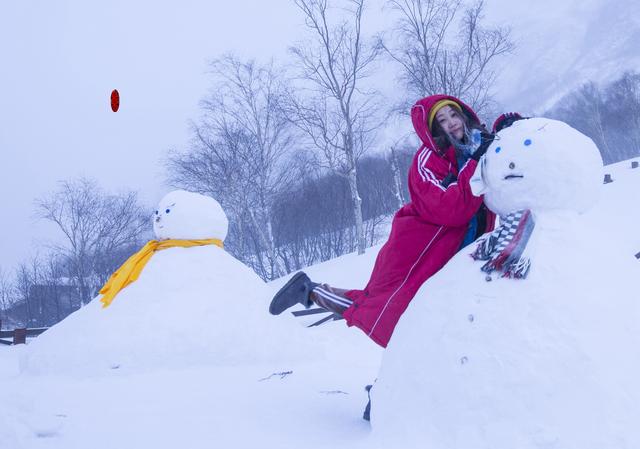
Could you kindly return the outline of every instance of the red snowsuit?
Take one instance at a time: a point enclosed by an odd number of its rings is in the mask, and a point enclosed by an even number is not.
[[[400,209],[394,217],[389,238],[378,254],[370,279],[364,290],[349,290],[344,294],[354,302],[343,314],[348,325],[358,327],[377,343],[386,347],[398,320],[422,284],[445,265],[455,254],[462,243],[470,221],[482,204],[482,198],[474,196],[470,190],[469,181],[478,163],[471,158],[459,172],[454,147],[450,147],[441,155],[426,124],[429,111],[439,100],[450,99],[457,102],[471,119],[480,123],[475,113],[466,105],[456,98],[437,94],[418,101],[411,110],[413,126],[422,143],[414,157],[409,171],[408,182],[411,201]],[[458,180],[445,188],[440,183],[450,171],[459,176]],[[485,231],[493,230],[495,215],[487,210]]]

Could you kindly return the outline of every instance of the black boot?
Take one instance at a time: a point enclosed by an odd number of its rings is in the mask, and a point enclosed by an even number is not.
[[[313,304],[309,297],[309,295],[313,288],[319,284],[311,282],[308,276],[303,272],[298,272],[278,291],[272,300],[269,308],[269,312],[274,315],[278,315],[287,309],[297,304],[301,304],[308,308]]]

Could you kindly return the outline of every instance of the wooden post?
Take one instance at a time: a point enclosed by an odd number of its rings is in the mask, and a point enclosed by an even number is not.
[[[604,184],[607,184],[613,182],[613,180],[610,174],[605,174],[604,180]]]
[[[14,345],[21,344],[25,344],[26,342],[27,329],[25,328],[16,328],[14,331],[13,343]]]
[[[633,169],[638,168],[639,164],[639,162],[637,161],[632,161],[631,164],[631,168]]]

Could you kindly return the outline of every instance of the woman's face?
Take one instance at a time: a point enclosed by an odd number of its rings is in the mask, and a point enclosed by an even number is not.
[[[450,136],[451,136],[458,140],[462,140],[464,133],[464,121],[458,112],[450,106],[443,106],[436,114],[435,118],[444,131]]]

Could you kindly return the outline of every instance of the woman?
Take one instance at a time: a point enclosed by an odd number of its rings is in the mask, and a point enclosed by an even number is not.
[[[279,314],[299,302],[309,308],[314,303],[345,318],[347,325],[360,328],[379,345],[386,347],[398,320],[422,284],[440,269],[462,247],[483,233],[493,229],[495,216],[483,206],[482,199],[471,194],[469,182],[479,159],[494,138],[483,129],[476,114],[461,101],[451,96],[435,95],[419,100],[412,108],[411,117],[416,132],[422,143],[414,157],[410,168],[408,181],[411,200],[395,214],[389,238],[378,254],[370,280],[364,290],[346,290],[312,282],[303,271],[298,273],[275,295],[270,307],[271,314]]]

